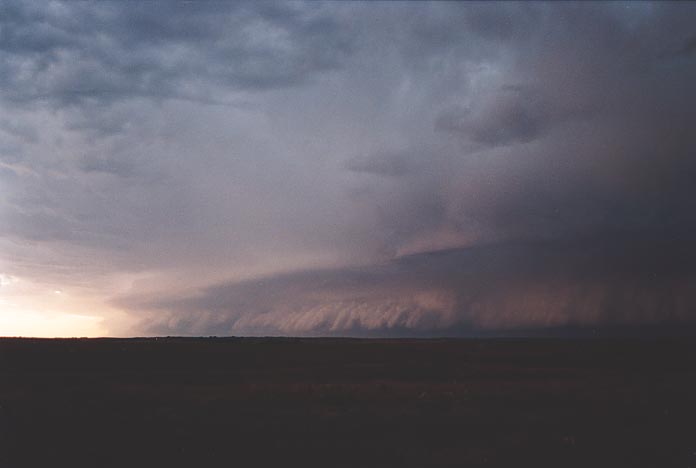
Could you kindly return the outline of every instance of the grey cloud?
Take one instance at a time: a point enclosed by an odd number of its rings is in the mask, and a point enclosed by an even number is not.
[[[435,129],[462,142],[459,150],[444,149],[441,143],[433,139],[429,150],[421,142],[414,144],[424,160],[434,162],[419,183],[412,178],[393,182],[384,193],[400,193],[404,204],[418,205],[416,200],[440,198],[444,217],[430,227],[434,234],[444,225],[460,230],[465,237],[497,239],[532,238],[572,238],[622,227],[629,231],[660,224],[672,236],[691,231],[696,222],[689,207],[694,164],[689,156],[696,147],[696,141],[683,126],[694,118],[692,79],[696,73],[695,62],[674,57],[668,67],[660,52],[692,37],[684,17],[694,18],[695,11],[688,5],[646,4],[636,10],[594,5],[524,6],[519,18],[509,19],[506,8],[499,8],[499,22],[511,21],[514,27],[486,36],[498,38],[490,44],[491,78],[451,97],[455,104],[446,104],[433,116]],[[379,152],[372,160],[359,160],[358,168],[379,171],[390,161],[410,161],[408,148],[400,159],[394,155],[386,161]],[[424,218],[417,211],[399,217],[403,226],[417,226]],[[409,231],[389,240],[398,244],[409,243],[414,233]],[[392,200],[391,206],[400,206],[400,202]],[[442,42],[440,53],[448,47]]]
[[[675,55],[681,55],[690,56],[696,52],[696,36],[692,36],[691,38],[687,39],[684,43],[675,53]]]
[[[21,145],[13,144],[2,144],[0,147],[0,161],[8,163],[13,163],[21,161],[23,154],[23,148]]]
[[[398,177],[413,174],[424,170],[430,162],[427,154],[420,153],[416,150],[411,151],[390,151],[353,158],[346,162],[345,167],[349,170],[358,173],[364,173],[390,177]]]
[[[544,91],[537,86],[517,85],[504,85],[481,96],[476,96],[470,106],[455,105],[440,112],[435,121],[435,130],[451,133],[469,142],[487,147],[520,143],[526,143],[544,136],[558,126],[569,122],[591,118],[597,111],[598,103],[587,102],[570,104],[555,103],[551,98],[544,95]]]
[[[136,172],[136,166],[131,161],[110,157],[98,157],[92,156],[90,157],[86,157],[80,160],[78,167],[85,172],[93,172],[110,174],[122,177],[128,177],[134,175]]]
[[[7,119],[0,119],[0,130],[21,140],[24,142],[35,143],[39,140],[39,135],[36,128],[25,124]]]
[[[0,14],[0,102],[5,116],[0,124],[0,239],[8,275],[39,279],[47,274],[88,285],[97,270],[120,285],[97,292],[104,298],[130,291],[116,303],[130,315],[144,319],[134,333],[431,333],[639,321],[691,320],[693,261],[688,247],[696,229],[695,96],[696,64],[692,50],[695,7],[686,3],[306,3],[144,2],[50,3],[49,7],[3,1]],[[176,292],[200,287],[198,297]],[[143,300],[141,295],[153,290],[168,291]],[[241,281],[254,276],[264,283]],[[454,247],[439,254],[424,253]]]
[[[538,329],[562,327],[597,327],[681,323],[695,319],[689,305],[696,297],[693,279],[696,272],[696,259],[687,242],[666,242],[650,232],[626,242],[618,232],[614,239],[584,239],[572,242],[516,242],[406,256],[382,265],[357,268],[305,271],[210,288],[197,295],[171,300],[164,298],[120,298],[120,303],[142,312],[146,331],[158,334],[274,334],[315,335],[348,334],[388,336],[394,332],[412,335],[451,335],[503,332],[510,329]],[[655,248],[664,249],[656,255]]]
[[[337,68],[350,49],[349,42],[341,35],[340,26],[310,6],[265,7],[250,3],[240,4],[205,2],[198,4],[149,2],[133,5],[116,2],[103,2],[96,4],[56,3],[45,9],[25,2],[9,2],[3,5],[0,80],[5,100],[19,104],[43,101],[62,106],[94,101],[107,103],[124,98],[143,97],[157,99],[176,98],[225,101],[212,94],[216,86],[244,90],[259,90],[300,84],[312,78],[316,73]]]
[[[441,115],[437,120],[435,125],[437,129],[458,134],[476,143],[488,145],[508,144],[518,142],[527,142],[538,137],[550,122],[538,111],[521,102],[503,102],[493,103],[483,110],[475,110],[460,107],[445,111]]]

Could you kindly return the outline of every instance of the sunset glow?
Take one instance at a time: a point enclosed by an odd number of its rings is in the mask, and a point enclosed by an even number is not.
[[[108,331],[100,325],[103,318],[97,317],[48,311],[43,313],[10,305],[3,305],[0,314],[0,336],[45,337],[95,337],[108,335]]]

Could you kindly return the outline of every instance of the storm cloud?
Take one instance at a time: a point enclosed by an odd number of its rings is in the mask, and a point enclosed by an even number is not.
[[[93,102],[101,104],[138,97],[190,99],[215,102],[214,96],[227,86],[236,89],[263,89],[295,85],[311,78],[313,74],[338,67],[349,50],[350,42],[341,35],[340,24],[318,10],[279,4],[255,6],[251,4],[210,2],[147,2],[136,5],[103,4],[99,6],[54,2],[46,7],[23,2],[7,2],[2,5],[0,48],[3,55],[0,76],[5,100],[19,103],[45,101],[58,106],[83,105]]]
[[[31,285],[34,292],[60,290],[64,297],[89,298],[113,334],[336,334],[441,335],[571,326],[590,327],[694,322],[693,239],[696,232],[696,58],[693,29],[696,7],[687,3],[291,3],[147,2],[142,4],[53,2],[42,8],[26,2],[4,2],[0,12],[0,273]],[[7,286],[6,305],[20,297]]]
[[[309,335],[452,336],[482,332],[506,334],[515,329],[528,330],[576,328],[641,326],[657,323],[687,323],[695,318],[691,305],[696,298],[694,279],[695,256],[689,244],[655,239],[627,240],[618,237],[548,242],[517,242],[409,255],[378,265],[354,268],[309,270],[211,287],[194,296],[175,300],[130,298],[122,306],[151,311],[144,330],[157,334],[214,334]]]

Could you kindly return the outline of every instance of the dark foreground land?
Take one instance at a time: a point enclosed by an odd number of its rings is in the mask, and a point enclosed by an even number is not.
[[[696,467],[696,341],[596,340],[393,340],[279,339],[169,339],[32,340],[0,339],[0,468],[70,466],[115,467],[227,466],[374,467],[498,466],[511,467]]]

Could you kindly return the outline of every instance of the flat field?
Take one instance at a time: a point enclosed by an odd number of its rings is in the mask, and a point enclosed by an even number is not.
[[[550,339],[422,340],[289,339],[275,338],[162,338],[152,339],[0,339],[0,467],[88,466],[92,467],[253,466],[349,467],[440,467],[696,467],[696,340],[554,340]]]

